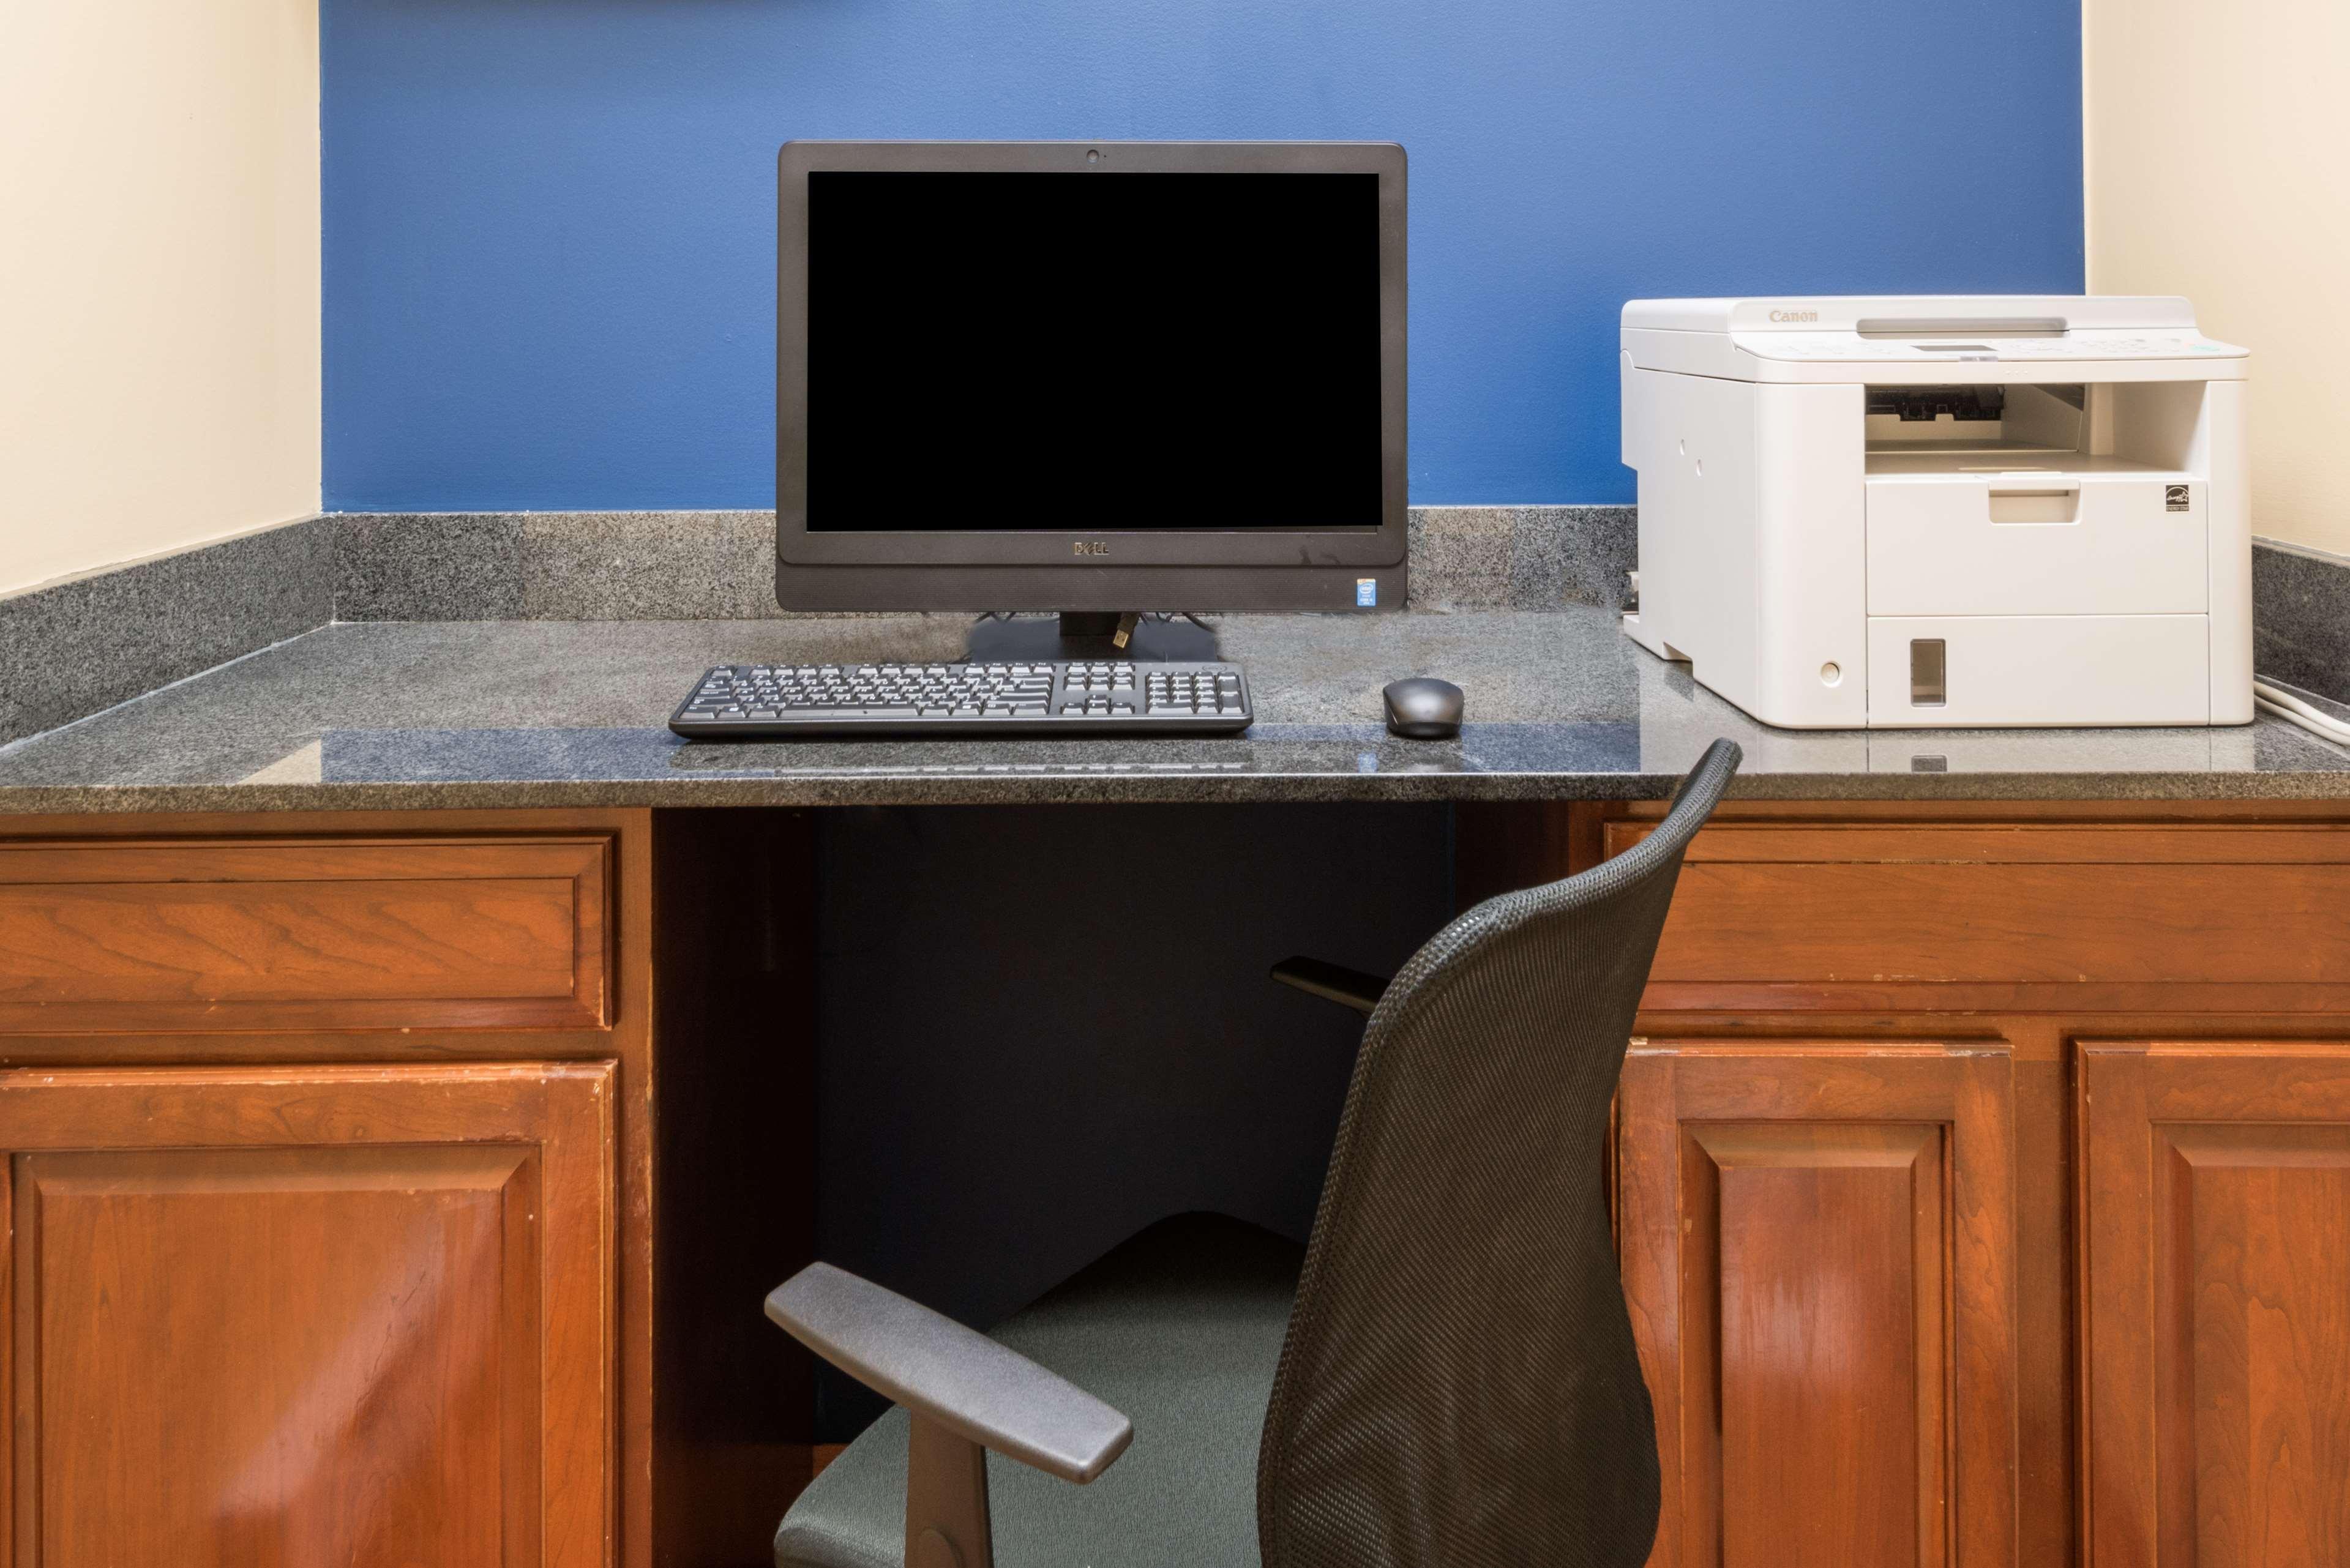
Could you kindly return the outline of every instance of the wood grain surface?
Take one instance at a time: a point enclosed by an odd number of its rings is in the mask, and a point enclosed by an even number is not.
[[[1665,1474],[1665,1515],[1651,1563],[1670,1568],[1835,1563],[2007,1568],[2016,1552],[2016,1317],[2012,1077],[2004,1052],[1903,1044],[1743,1046],[1689,1042],[1638,1047],[1626,1064],[1619,1116],[1618,1199],[1625,1288],[1657,1407]]]
[[[2083,1158],[2080,1179],[2086,1543],[2098,1568],[2262,1568],[2350,1562],[2350,1043],[2102,1043],[2084,1048],[2078,1079]]]
[[[64,1070],[0,1073],[13,1243],[7,1283],[8,1521],[17,1563],[318,1564],[598,1565],[617,1560],[614,1071],[608,1063],[445,1067]]]
[[[0,842],[0,1034],[460,1027],[596,1027],[608,1021],[610,841],[602,836],[500,840],[354,839],[41,843]]]
[[[1709,826],[1692,843],[1651,978],[1650,1007],[1921,1008],[1957,1011],[2043,1006],[2117,1010],[2180,1007],[2301,1012],[2350,1012],[2350,826],[2058,824],[2022,820],[1995,824],[1783,824],[1747,821]],[[1620,820],[1606,826],[1610,854],[1646,836],[1651,825]]]

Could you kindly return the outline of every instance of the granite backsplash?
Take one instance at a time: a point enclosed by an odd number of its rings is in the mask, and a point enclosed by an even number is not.
[[[2350,558],[2279,542],[2256,540],[2253,556],[2254,664],[2259,675],[2343,701],[2350,701]]]
[[[775,524],[771,512],[533,513],[529,514],[347,514],[336,517],[336,619],[348,621],[512,619],[755,619],[774,618]],[[1573,604],[1620,607],[1637,545],[1634,509],[1624,506],[1414,507],[1409,517],[1410,609],[1546,608]]]
[[[334,618],[334,519],[314,518],[0,599],[0,744],[57,727],[314,628]]]

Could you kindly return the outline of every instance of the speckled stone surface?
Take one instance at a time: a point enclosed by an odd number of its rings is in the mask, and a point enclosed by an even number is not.
[[[335,573],[334,618],[344,621],[444,621],[518,619],[524,616],[525,514],[336,514],[326,520],[334,531]]]
[[[2338,699],[2350,700],[2350,558],[2263,539],[2255,544],[2253,565],[2255,666],[2262,675]]]
[[[975,740],[684,743],[666,732],[666,718],[701,670],[712,663],[952,658],[968,628],[957,617],[680,622],[515,622],[335,625],[67,729],[0,748],[0,811],[236,810],[633,805],[775,805],[1655,797],[1664,793],[1717,734],[1746,748],[1739,794],[1801,798],[2350,798],[2350,753],[2273,720],[2228,730],[1795,732],[1762,727],[1622,638],[1608,612],[1574,608],[1376,617],[1232,616],[1217,621],[1221,652],[1248,670],[1258,722],[1232,739]],[[1381,685],[1410,673],[1440,674],[1465,688],[1469,722],[1458,741],[1417,743],[1388,737],[1379,722]]]
[[[1513,540],[1511,608],[1547,609],[1584,604],[1618,611],[1629,602],[1629,575],[1637,566],[1637,510],[1629,506],[1518,507]]]
[[[1515,544],[1512,509],[1491,507],[1415,508],[1409,517],[1409,607],[1419,611],[1508,607]]]
[[[0,743],[62,725],[327,623],[333,616],[331,535],[322,519],[311,519],[0,600]]]
[[[348,514],[337,515],[338,619],[352,621],[443,619],[762,619],[775,617],[774,514],[755,511],[483,514]],[[1622,607],[1637,541],[1634,508],[1618,506],[1415,507],[1410,515],[1412,609]]]
[[[1410,515],[1410,602],[1413,609],[1442,611],[1482,608],[1551,609],[1580,605],[1621,609],[1628,598],[1627,575],[1637,563],[1636,509],[1623,506],[1415,507]]]
[[[523,519],[522,617],[533,619],[757,619],[775,615],[775,537],[773,513],[724,511],[525,514]]]

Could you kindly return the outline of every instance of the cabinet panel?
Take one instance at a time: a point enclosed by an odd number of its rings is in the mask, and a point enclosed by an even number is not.
[[[2350,1010],[2350,832],[2336,826],[1868,824],[1830,825],[1731,821],[1708,826],[1692,843],[1660,945],[1645,1005],[1652,1009],[1777,1007],[1958,1010],[2058,1004],[2068,1009],[2325,1011]],[[1652,829],[1648,822],[1607,823],[1607,852],[1617,854]],[[2280,922],[2290,922],[2296,940],[2277,941]]]
[[[1851,1050],[1690,1045],[1637,1049],[1626,1066],[1619,1108],[1619,1218],[1626,1289],[1656,1405],[1665,1480],[1665,1514],[1652,1562],[1659,1568],[1762,1568],[1831,1562],[1861,1565],[2003,1565],[2014,1562],[2015,1420],[2012,1088],[2004,1054],[1912,1046]]]
[[[101,842],[0,845],[0,1033],[441,1027],[599,1026],[608,1020],[609,841],[602,836],[540,839]]]
[[[2081,1050],[2084,1362],[2087,1400],[2085,1444],[2089,1559],[2102,1568],[2251,1568],[2350,1561],[2350,1046],[2099,1045]]]
[[[350,1564],[594,1565],[611,1558],[613,1155],[609,1066],[0,1073],[0,1142],[9,1150],[8,1399],[14,1413],[6,1502],[16,1563]]]
[[[1801,1531],[1806,1556],[1842,1563],[1940,1562],[1939,1517],[1921,1517],[1921,1506],[1940,1499],[1946,1435],[1942,1375],[1951,1349],[1944,1311],[1943,1175],[1947,1157],[1939,1127],[1790,1123],[1689,1127],[1683,1152],[1694,1237],[1710,1237],[1716,1287],[1710,1315],[1701,1298],[1687,1328],[1712,1340],[1719,1360],[1723,1560],[1740,1564],[1775,1562],[1784,1551],[1789,1505],[1807,1496],[1846,1506],[1817,1512]],[[1823,1400],[1844,1407],[1835,1421],[1818,1419]]]

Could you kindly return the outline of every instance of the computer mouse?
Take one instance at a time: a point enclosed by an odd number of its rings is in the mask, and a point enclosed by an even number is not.
[[[1463,713],[1463,694],[1461,689],[1445,680],[1423,676],[1392,681],[1383,689],[1388,729],[1396,735],[1415,739],[1444,739],[1459,735]]]

